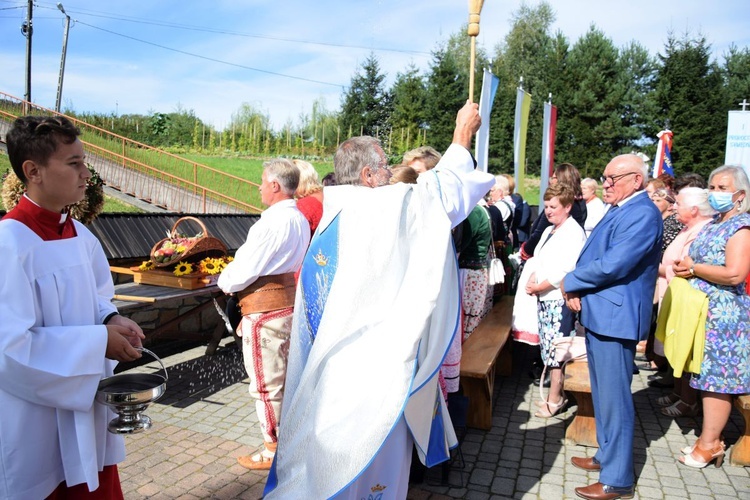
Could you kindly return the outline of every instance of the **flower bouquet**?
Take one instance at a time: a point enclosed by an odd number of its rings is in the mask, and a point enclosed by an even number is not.
[[[167,237],[156,243],[151,250],[150,260],[154,267],[162,268],[177,264],[197,262],[207,258],[223,258],[227,252],[226,246],[218,239],[210,236],[203,222],[194,217],[187,216],[177,220],[171,230],[167,232]],[[201,231],[192,237],[178,231],[178,227],[187,220],[197,223]]]
[[[197,273],[203,275],[207,275],[211,276],[220,274],[227,264],[234,259],[230,255],[217,258],[207,257],[196,263],[184,261],[180,261],[176,264],[172,272],[176,277],[190,275]],[[147,271],[155,269],[154,263],[150,260],[141,263],[137,268],[138,271]]]

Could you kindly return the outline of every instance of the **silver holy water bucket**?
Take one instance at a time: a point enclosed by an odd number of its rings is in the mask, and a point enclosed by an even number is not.
[[[151,419],[142,413],[150,403],[156,401],[165,393],[168,376],[167,371],[161,359],[148,349],[138,348],[142,352],[149,354],[157,360],[164,372],[163,376],[157,373],[153,374],[141,373],[118,374],[100,380],[95,400],[113,409],[119,416],[108,423],[108,431],[115,434],[127,434],[138,433],[151,427]]]

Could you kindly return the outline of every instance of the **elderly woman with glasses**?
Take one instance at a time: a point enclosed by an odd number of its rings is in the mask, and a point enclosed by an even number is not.
[[[672,180],[671,176],[667,176],[649,180],[646,189],[649,196],[661,213],[664,227],[662,249],[662,253],[682,229],[683,225],[677,218],[674,210],[675,196],[671,188]]]
[[[694,445],[683,449],[679,462],[691,467],[702,468],[715,460],[718,467],[723,460],[725,445],[721,438],[722,431],[728,421],[732,407],[732,395],[750,393],[750,351],[747,347],[750,343],[750,300],[745,285],[750,269],[750,197],[750,182],[742,167],[722,166],[713,171],[709,178],[709,203],[719,213],[698,235],[690,247],[689,254],[673,266],[675,275],[687,279],[693,288],[707,294],[708,300],[704,352],[699,373],[691,378],[690,386],[702,392],[703,423],[700,436]]]

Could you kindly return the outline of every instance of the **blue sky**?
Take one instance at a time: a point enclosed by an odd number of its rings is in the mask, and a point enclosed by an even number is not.
[[[461,27],[468,17],[467,0],[358,1],[240,0],[62,0],[65,9],[73,20],[68,43],[62,106],[79,112],[126,113],[172,112],[180,108],[193,111],[203,120],[223,129],[244,101],[269,114],[275,128],[281,128],[289,120],[296,122],[300,113],[309,113],[314,100],[322,97],[328,110],[338,109],[342,91],[371,50],[375,53],[390,82],[411,63],[424,70],[430,65],[430,51]],[[635,39],[655,54],[662,50],[669,30],[704,34],[719,59],[732,43],[740,47],[750,46],[750,11],[747,0],[683,0],[677,10],[658,9],[652,0],[613,1],[609,0],[550,0],[557,17],[552,31],[561,30],[573,44],[593,23],[620,47]],[[53,2],[37,1],[34,6],[32,49],[32,100],[45,107],[54,108],[65,18]],[[27,0],[0,0],[0,91],[19,97],[24,97],[26,40],[19,29],[26,16]],[[478,43],[490,53],[509,31],[511,14],[521,5],[521,0],[485,0]]]

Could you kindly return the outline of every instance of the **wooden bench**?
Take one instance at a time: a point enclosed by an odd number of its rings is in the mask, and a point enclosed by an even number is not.
[[[745,394],[737,397],[734,402],[735,406],[740,412],[744,419],[744,433],[732,447],[730,452],[729,461],[731,465],[740,466],[750,466],[750,394]]]
[[[494,384],[496,369],[499,360],[499,373],[504,376],[510,375],[512,364],[509,341],[512,320],[513,296],[503,296],[463,344],[461,360],[460,382],[464,395],[469,398],[469,406],[467,416],[467,426],[487,430],[491,429]]]
[[[598,447],[596,436],[596,428],[589,376],[588,363],[584,361],[568,362],[565,367],[564,390],[571,393],[575,397],[577,404],[577,412],[566,430],[565,439],[568,444]]]

